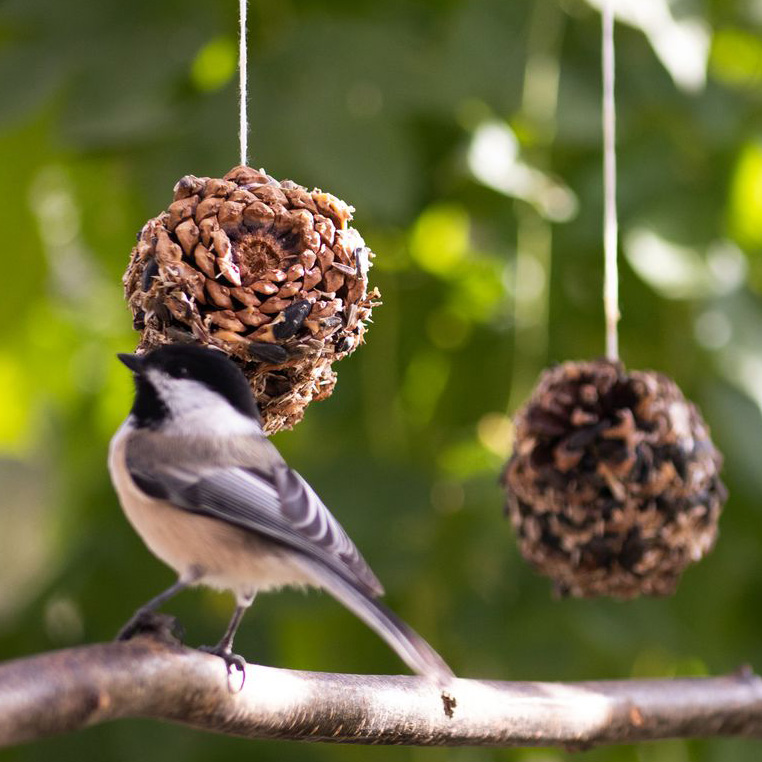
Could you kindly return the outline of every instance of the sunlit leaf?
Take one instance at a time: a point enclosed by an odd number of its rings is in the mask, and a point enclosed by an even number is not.
[[[754,141],[743,146],[739,154],[731,183],[729,202],[729,222],[731,233],[741,245],[756,248],[762,247],[762,187],[762,142]]]
[[[31,389],[28,377],[21,365],[19,358],[6,351],[0,354],[0,388],[2,392],[2,403],[0,407],[0,454],[21,454],[29,444],[31,405]]]
[[[462,207],[451,204],[439,204],[428,209],[420,215],[413,228],[410,243],[410,252],[412,257],[421,268],[437,275],[453,277],[457,274],[468,252],[470,225],[468,214]]]
[[[191,79],[198,89],[204,91],[210,91],[219,89],[227,84],[235,75],[237,63],[237,51],[235,41],[228,37],[218,37],[211,40],[201,48],[192,63],[191,68]]]
[[[402,390],[402,395],[406,405],[408,415],[411,420],[420,425],[428,423],[435,411],[438,402],[447,384],[450,367],[450,360],[444,353],[433,351],[418,354],[411,361],[406,372]]]
[[[757,33],[741,29],[730,28],[716,31],[712,43],[710,59],[710,70],[715,77],[728,84],[743,87],[749,87],[758,86],[762,80],[762,41]]]
[[[496,473],[500,464],[500,458],[475,439],[465,439],[443,448],[438,457],[438,465],[445,474],[460,479],[471,478],[479,474],[490,473]]]

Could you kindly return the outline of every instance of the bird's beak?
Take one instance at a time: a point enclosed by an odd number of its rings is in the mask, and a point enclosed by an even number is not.
[[[144,365],[143,359],[138,355],[126,353],[119,353],[117,356],[120,361],[129,369],[135,373],[140,375],[143,371]]]

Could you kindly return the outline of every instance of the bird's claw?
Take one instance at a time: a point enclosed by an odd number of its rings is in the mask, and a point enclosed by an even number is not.
[[[176,642],[182,640],[183,634],[182,627],[174,616],[143,609],[139,609],[121,629],[116,637],[116,641],[127,641],[140,634],[150,634],[163,640]]]
[[[207,646],[200,646],[198,650],[213,655],[220,657],[224,662],[226,666],[228,682],[228,686],[231,692],[240,692],[243,688],[246,677],[246,660],[241,656],[232,652],[230,649],[223,646],[218,645],[213,647]],[[241,674],[241,682],[237,691],[233,691],[231,684],[231,679],[234,669],[238,670]]]

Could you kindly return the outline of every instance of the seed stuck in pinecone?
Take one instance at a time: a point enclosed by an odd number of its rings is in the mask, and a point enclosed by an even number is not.
[[[550,577],[560,595],[630,598],[640,595],[664,595],[673,593],[684,569],[707,554],[716,540],[718,517],[727,494],[719,475],[722,459],[697,408],[686,400],[676,384],[661,373],[635,371],[627,373],[622,364],[603,360],[595,362],[569,362],[544,372],[529,402],[517,413],[515,450],[502,475],[507,494],[507,510],[517,534],[522,554],[540,572]]]
[[[135,328],[142,332],[137,352],[144,352],[162,344],[179,341],[193,341],[220,348],[238,362],[250,382],[261,411],[265,432],[272,433],[297,424],[309,402],[329,397],[337,380],[331,364],[354,351],[363,339],[366,324],[379,294],[366,288],[371,255],[358,231],[348,225],[353,209],[338,198],[316,189],[311,192],[289,180],[279,182],[262,171],[239,165],[221,179],[184,176],[175,186],[173,203],[157,217],[148,221],[141,231],[123,281]]]

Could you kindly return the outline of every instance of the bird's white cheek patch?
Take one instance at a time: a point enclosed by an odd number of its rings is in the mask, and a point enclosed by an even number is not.
[[[160,373],[149,371],[149,379],[156,389],[162,401],[169,410],[169,417],[166,422],[164,432],[169,435],[196,435],[202,430],[206,436],[230,436],[238,434],[253,434],[262,433],[255,421],[236,410],[226,399],[199,382],[188,379],[179,379],[169,378]]]

